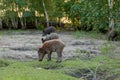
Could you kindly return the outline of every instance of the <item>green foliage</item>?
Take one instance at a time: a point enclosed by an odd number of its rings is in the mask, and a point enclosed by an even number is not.
[[[37,29],[41,31],[42,30],[44,29],[44,26],[40,25],[39,26],[38,24]]]
[[[63,4],[64,0],[55,0],[55,5],[54,16],[60,18],[64,17],[63,16],[63,6],[64,2]]]
[[[76,1],[71,0],[64,3],[64,9],[66,13],[71,20],[75,26],[81,27],[83,26],[87,26],[88,28],[92,26],[93,30],[99,30],[104,29],[102,30],[107,30],[109,25],[108,26],[109,22],[110,14],[108,3],[108,1],[106,0],[96,0],[92,1],[86,0],[74,0]],[[118,6],[120,2],[120,1],[113,1],[115,2],[114,7],[113,11],[112,9],[113,18],[116,20],[118,20],[119,13],[117,12],[119,12],[119,8]]]
[[[45,0],[46,9],[48,13],[48,15],[50,19],[48,20],[55,20],[60,21],[61,18],[65,17],[70,18],[68,19],[72,21],[72,26],[73,24],[74,28],[85,28],[81,30],[83,30],[90,29],[92,26],[92,30],[100,31],[103,30],[107,31],[108,29],[109,24],[110,12],[112,12],[112,17],[115,21],[115,26],[118,27],[119,27],[120,17],[120,13],[119,15],[120,10],[119,5],[120,7],[120,1],[118,0],[114,0],[114,2],[113,9],[111,10],[109,9],[108,0],[91,0],[93,1],[87,0]],[[5,15],[1,16],[2,19],[5,19],[5,23],[11,27],[12,25],[14,28],[14,25],[10,22],[14,20],[15,25],[17,25],[17,21],[19,21],[18,16],[19,18],[18,14],[23,13],[23,16],[21,17],[26,18],[26,19],[28,22],[32,22],[35,21],[36,16],[40,18],[39,19],[38,22],[40,19],[43,20],[45,18],[44,11],[42,4],[42,0],[20,0],[2,0],[1,2],[2,4],[0,6],[2,11],[4,8],[4,13],[1,13]],[[24,26],[26,24],[24,20],[21,21],[21,26],[23,21]],[[28,19],[25,17],[30,17],[30,19]],[[35,15],[36,13],[37,11],[37,15]],[[39,24],[39,23],[40,22],[36,23]],[[117,31],[117,28],[116,29]]]
[[[116,29],[115,28],[116,32],[118,33],[118,40],[120,40],[120,22],[116,22],[116,25],[115,23],[116,27],[115,27]]]

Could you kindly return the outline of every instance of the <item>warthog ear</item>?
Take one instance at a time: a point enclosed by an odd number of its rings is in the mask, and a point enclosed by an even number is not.
[[[44,39],[43,37],[41,40],[43,44],[45,40]]]

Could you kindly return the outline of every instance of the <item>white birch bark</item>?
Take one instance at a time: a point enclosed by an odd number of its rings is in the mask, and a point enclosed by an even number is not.
[[[47,11],[45,5],[44,0],[42,0],[44,10],[46,18],[47,26],[48,28],[49,26],[49,20]]]
[[[112,12],[114,4],[114,0],[108,0],[109,10],[109,28],[112,30],[114,30],[114,23],[115,25]]]

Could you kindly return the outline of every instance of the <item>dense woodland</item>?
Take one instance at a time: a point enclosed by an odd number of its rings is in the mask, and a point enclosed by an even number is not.
[[[49,25],[50,27],[51,25],[61,29],[63,28],[67,30],[76,30],[95,31],[99,31],[103,33],[116,31],[118,34],[120,31],[120,0],[0,0],[0,29],[42,29]],[[48,23],[50,24],[47,24]]]

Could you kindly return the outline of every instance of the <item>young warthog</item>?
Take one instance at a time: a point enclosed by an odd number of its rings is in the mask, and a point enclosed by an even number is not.
[[[54,39],[58,39],[59,37],[57,33],[51,33],[51,34],[46,36],[46,37],[41,39],[42,43],[44,43],[46,41]]]
[[[58,39],[52,39],[54,40],[49,40],[43,43],[41,47],[40,47],[38,51],[39,61],[42,61],[45,55],[47,54],[48,55],[48,59],[46,60],[50,61],[51,60],[51,56],[52,52],[56,52],[57,54],[57,61],[55,62],[61,62],[62,60],[62,53],[65,46],[64,42]]]
[[[48,34],[52,33],[56,31],[55,27],[51,26],[49,27],[48,27],[43,30],[43,34],[42,35],[44,36]]]

